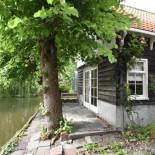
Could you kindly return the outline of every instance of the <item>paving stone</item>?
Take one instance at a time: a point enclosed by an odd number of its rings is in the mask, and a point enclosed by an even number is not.
[[[64,155],[77,155],[77,151],[76,148],[67,148],[69,149],[64,149]]]
[[[101,144],[104,145],[108,145],[112,143],[116,142],[116,139],[114,134],[107,134],[102,136],[102,140]]]
[[[40,133],[38,132],[34,134],[32,134],[30,141],[36,141],[40,140]]]
[[[24,151],[23,150],[20,150],[16,151],[10,154],[13,155],[23,155]]]
[[[27,148],[28,152],[32,152],[33,150],[37,149],[39,145],[39,141],[30,141],[28,144]]]
[[[40,141],[39,146],[40,147],[50,147],[50,140],[45,140],[47,141]]]
[[[28,150],[26,155],[35,155],[37,151],[37,147],[36,149]]]
[[[38,148],[38,149],[36,153],[36,155],[50,155],[50,147],[42,147]]]
[[[85,139],[83,138],[79,138],[81,139],[77,139],[73,141],[73,145],[77,148],[79,148],[83,147],[86,143]]]
[[[102,136],[92,136],[90,137],[92,142],[95,143],[100,143],[102,140]]]
[[[62,155],[63,151],[63,149],[62,145],[57,145],[59,146],[53,146],[55,147],[51,148],[50,155]]]
[[[85,139],[86,143],[94,143],[91,138],[91,136],[86,136]]]
[[[29,137],[28,136],[24,136],[19,142],[18,145],[15,150],[25,150],[27,146],[29,139]]]
[[[76,155],[77,154],[77,150],[73,144],[64,144],[63,147],[64,151],[64,155]]]

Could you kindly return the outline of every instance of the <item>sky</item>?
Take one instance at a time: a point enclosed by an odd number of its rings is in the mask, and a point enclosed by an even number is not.
[[[155,0],[125,0],[124,4],[135,7],[136,8],[141,8],[139,9],[145,10],[150,12],[154,12],[155,14]]]

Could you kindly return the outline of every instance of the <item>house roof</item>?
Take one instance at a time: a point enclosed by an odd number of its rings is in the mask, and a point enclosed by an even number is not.
[[[138,18],[140,20],[140,24],[139,24],[135,22],[133,23],[132,28],[133,28],[137,29],[151,32],[155,33],[155,13],[150,12],[139,9],[132,7],[128,6],[124,6],[124,9],[127,14],[131,14],[134,17]]]

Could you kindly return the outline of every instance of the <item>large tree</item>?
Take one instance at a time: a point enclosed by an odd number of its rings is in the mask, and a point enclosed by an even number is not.
[[[64,66],[71,59],[73,60],[79,58],[84,60],[102,55],[108,57],[110,61],[114,60],[112,52],[108,47],[108,43],[111,43],[111,48],[117,48],[116,43],[110,42],[116,38],[116,33],[122,30],[127,29],[130,25],[130,21],[127,16],[123,15],[121,9],[117,9],[120,7],[120,0],[0,0],[0,37],[1,45],[0,43],[1,52],[9,53],[13,53],[14,57],[11,64],[12,66],[20,64],[16,63],[21,60],[24,62],[22,58],[27,59],[31,55],[34,59],[38,58],[38,54],[40,57],[41,67],[41,71],[43,79],[43,104],[47,107],[48,111],[47,115],[50,122],[48,128],[50,130],[58,126],[59,119],[62,117],[62,109],[58,81],[58,70]],[[20,76],[17,74],[13,76]]]

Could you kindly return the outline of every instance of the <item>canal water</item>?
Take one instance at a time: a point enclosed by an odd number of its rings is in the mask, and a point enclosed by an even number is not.
[[[21,129],[23,126],[33,114],[37,109],[39,104],[40,99],[38,98],[0,98],[0,148],[15,134],[17,130]]]

